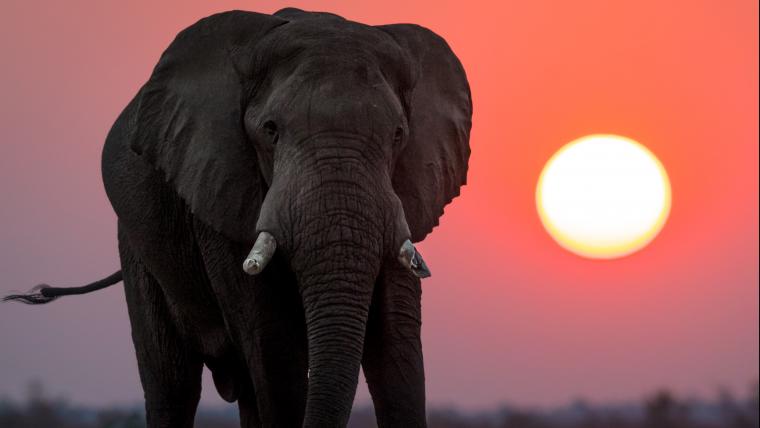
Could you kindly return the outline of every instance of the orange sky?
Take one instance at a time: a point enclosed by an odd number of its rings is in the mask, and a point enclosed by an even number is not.
[[[138,1],[116,4],[82,0],[67,2],[10,2],[0,17],[1,86],[0,113],[0,268],[3,292],[44,281],[77,284],[107,275],[117,268],[115,220],[100,183],[99,160],[103,139],[117,114],[148,76],[160,53],[180,29],[209,13],[235,8],[272,12],[285,5],[329,11],[370,24],[413,22],[427,26],[446,38],[463,63],[472,87],[474,107],[469,184],[447,210],[440,226],[420,247],[435,276],[423,283],[423,333],[429,401],[477,408],[505,401],[533,405],[559,404],[580,396],[596,401],[636,399],[661,385],[685,394],[710,395],[721,385],[742,392],[758,375],[758,7],[757,1],[607,1],[449,2],[445,1],[161,2]],[[617,261],[586,260],[560,249],[544,231],[534,209],[534,187],[544,163],[562,145],[582,135],[611,132],[633,138],[650,148],[666,166],[674,190],[671,217],[660,235],[643,251]],[[0,312],[0,393],[18,394],[31,376],[46,379],[51,388],[82,402],[130,402],[141,399],[121,288],[113,288],[94,295],[63,301],[42,309],[5,305]],[[218,403],[210,387],[203,394],[208,403]],[[362,388],[357,401],[368,399]]]

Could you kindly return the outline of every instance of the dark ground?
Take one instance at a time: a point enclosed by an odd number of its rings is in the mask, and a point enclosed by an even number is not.
[[[549,411],[534,411],[526,409],[515,409],[507,406],[487,412],[473,413],[461,412],[451,409],[435,408],[430,410],[428,420],[429,428],[760,428],[758,420],[758,387],[756,383],[746,398],[737,398],[726,392],[719,393],[712,401],[682,400],[664,391],[653,394],[640,403],[616,405],[592,405],[581,402]],[[40,384],[32,382],[26,402],[18,402],[0,397],[0,428],[144,428],[143,412],[138,404],[133,408],[122,408],[99,409],[74,405],[61,398],[51,398],[46,396]],[[236,411],[231,407],[223,410],[201,408],[196,418],[196,428],[239,428]],[[373,411],[370,407],[355,408],[348,428],[375,428]]]

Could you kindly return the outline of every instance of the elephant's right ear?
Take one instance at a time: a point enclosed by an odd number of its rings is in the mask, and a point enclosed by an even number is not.
[[[233,240],[253,241],[259,210],[266,190],[258,165],[255,152],[246,135],[243,118],[250,89],[255,46],[270,30],[289,21],[280,18],[256,13],[233,11],[210,16],[183,30],[162,55],[149,80],[139,92],[139,103],[131,149],[163,173],[195,215],[202,221]]]

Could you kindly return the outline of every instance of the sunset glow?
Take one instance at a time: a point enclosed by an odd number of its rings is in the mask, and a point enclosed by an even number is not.
[[[566,407],[580,399],[587,403],[637,402],[660,388],[680,397],[709,400],[722,388],[741,398],[758,379],[760,344],[758,169],[760,130],[758,0],[713,2],[684,0],[619,2],[603,0],[502,2],[306,0],[132,1],[9,2],[0,14],[1,36],[0,159],[0,294],[25,291],[41,282],[63,286],[81,285],[118,270],[117,220],[104,190],[101,169],[103,142],[113,122],[149,77],[164,49],[183,28],[210,14],[235,9],[271,13],[288,6],[336,13],[348,19],[375,25],[404,22],[421,25],[438,33],[458,56],[470,81],[473,110],[470,159],[466,187],[445,209],[439,224],[423,242],[415,243],[434,275],[422,281],[422,336],[427,403],[431,410],[450,403],[463,410]],[[51,394],[85,406],[121,403],[130,406],[143,401],[123,285],[87,295],[62,299],[41,309],[0,303],[0,396],[24,402],[29,379],[39,378]],[[537,210],[536,185],[548,161],[566,144],[578,138],[600,133],[621,135],[641,143],[663,163],[672,189],[672,206],[660,232],[638,252],[611,260],[578,256],[551,237]],[[206,370],[201,405],[223,405]],[[372,403],[366,382],[358,381],[356,406]]]
[[[536,194],[538,212],[545,227],[552,237],[563,247],[579,255],[592,258],[617,258],[639,250],[648,244],[662,228],[670,211],[671,191],[668,176],[660,161],[646,148],[633,140],[613,135],[592,135],[574,141],[560,149],[547,163],[540,177]]]

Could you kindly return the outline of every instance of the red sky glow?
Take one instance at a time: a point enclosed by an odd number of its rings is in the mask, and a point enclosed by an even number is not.
[[[469,183],[447,209],[439,227],[419,246],[434,275],[423,282],[423,338],[429,403],[478,408],[504,403],[544,406],[562,404],[579,397],[598,402],[636,400],[661,386],[689,396],[711,396],[722,386],[743,394],[758,375],[758,1],[712,2],[695,0],[612,2],[606,0],[497,2],[409,1],[198,1],[168,2],[9,1],[0,17],[0,148],[0,291],[24,290],[40,282],[76,286],[117,271],[116,222],[100,179],[100,150],[113,120],[149,75],[161,52],[180,29],[214,12],[238,8],[271,13],[284,6],[330,11],[369,24],[412,22],[429,27],[445,38],[460,58],[470,79],[474,106]],[[534,189],[544,163],[562,144],[595,132],[617,134],[637,140],[655,153],[667,169],[673,189],[672,213],[662,232],[649,246],[631,256],[613,260],[586,260],[559,247],[544,230],[535,210]],[[0,395],[22,396],[28,379],[42,379],[52,392],[86,404],[133,403],[142,400],[122,286],[40,307],[7,304],[0,307]],[[206,378],[203,403],[222,403]],[[360,386],[357,403],[369,402],[366,387]]]

